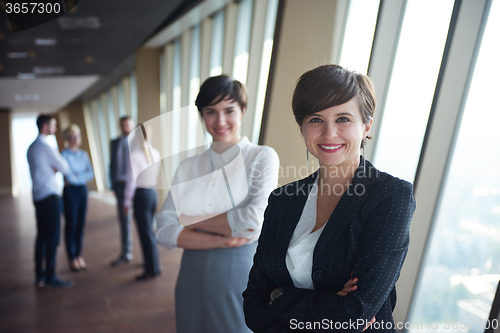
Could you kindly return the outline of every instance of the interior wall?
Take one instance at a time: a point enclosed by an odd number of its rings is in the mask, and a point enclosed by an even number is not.
[[[160,115],[160,49],[145,48],[141,48],[136,51],[135,58],[135,71],[137,86],[137,104],[138,114],[137,123],[143,123]]]
[[[327,0],[285,0],[280,33],[275,50],[273,62],[276,63],[269,93],[269,105],[265,107],[270,111],[266,117],[266,122],[263,143],[272,147],[276,150],[280,158],[281,172],[279,182],[280,185],[308,176],[307,170],[306,149],[298,126],[295,121],[291,107],[292,94],[298,79],[303,73],[320,65],[330,63],[334,46],[334,19],[337,1]],[[311,166],[311,172],[316,169]]]
[[[0,160],[0,195],[6,195],[10,196],[13,195],[13,178],[14,178],[12,173],[13,169],[12,164],[14,160],[12,157],[11,141],[12,139],[11,131],[12,132],[11,126],[12,120],[10,111],[5,109],[0,109],[0,142],[3,142],[0,146],[0,156],[3,156]]]
[[[135,71],[137,92],[137,123],[139,124],[144,123],[160,115],[160,59],[161,49],[157,48],[139,48],[135,54]],[[158,201],[157,210],[159,211],[166,197],[166,194],[164,190],[157,189]]]

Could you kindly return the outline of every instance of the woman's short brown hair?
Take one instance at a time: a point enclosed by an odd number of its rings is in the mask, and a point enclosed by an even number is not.
[[[368,76],[352,71],[345,69],[338,65],[322,65],[303,74],[299,79],[293,94],[292,107],[296,122],[301,126],[303,121],[307,116],[334,106],[342,105],[355,97],[359,106],[364,124],[369,124],[375,110],[376,100],[373,83]]]
[[[229,100],[237,102],[242,110],[246,107],[248,98],[247,90],[244,84],[226,75],[220,75],[218,76],[210,77],[204,81],[200,88],[195,104],[201,116],[204,107],[214,105],[218,103],[224,99],[229,98]]]

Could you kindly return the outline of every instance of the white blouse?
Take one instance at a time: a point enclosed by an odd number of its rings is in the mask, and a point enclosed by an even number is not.
[[[313,290],[312,270],[314,249],[319,238],[326,224],[319,229],[312,233],[311,232],[314,228],[316,224],[317,214],[317,200],[318,176],[312,187],[298,223],[292,236],[286,255],[286,265],[295,287],[300,288]]]
[[[130,167],[126,168],[127,176],[125,184],[124,197],[124,206],[129,207],[131,206],[135,191],[137,187],[150,189],[155,187],[157,185],[158,177],[161,165],[161,156],[158,150],[157,150],[152,147],[147,148],[138,146],[131,150],[129,154],[130,158]]]
[[[276,188],[278,180],[279,160],[277,153],[270,147],[257,145],[250,142],[246,136],[237,143],[237,147],[233,147],[220,154],[211,149],[181,162],[174,177],[170,191],[161,211],[156,216],[158,227],[156,235],[159,244],[169,249],[177,247],[177,239],[183,228],[178,217],[182,215],[192,216],[211,215],[227,212],[227,217],[232,233],[232,237],[243,237],[251,239],[249,243],[256,241],[260,233],[268,197],[272,191]],[[243,168],[246,174],[246,182],[231,182],[237,178],[232,173],[242,174]]]

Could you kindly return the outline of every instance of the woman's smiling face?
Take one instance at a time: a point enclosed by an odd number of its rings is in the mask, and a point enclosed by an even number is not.
[[[207,130],[212,136],[214,142],[224,142],[237,143],[241,138],[240,133],[239,133],[244,112],[238,103],[227,98],[223,98],[218,104],[203,107],[202,114]]]
[[[301,131],[304,137],[306,146],[310,153],[318,159],[321,166],[341,166],[345,167],[356,165],[359,161],[361,141],[368,135],[372,122],[364,125],[360,110],[355,97],[346,103],[328,108],[305,117],[301,126]]]

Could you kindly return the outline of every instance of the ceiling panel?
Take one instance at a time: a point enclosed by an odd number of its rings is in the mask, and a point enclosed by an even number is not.
[[[100,23],[100,29],[85,29],[63,30],[57,20],[51,21],[36,27],[15,33],[8,30],[7,15],[0,7],[0,108],[8,108],[16,112],[54,111],[76,98],[97,81],[106,80],[120,64],[132,55],[137,48],[162,26],[188,1],[184,0],[80,0],[76,8],[60,18],[67,19],[97,17]],[[17,80],[18,73],[33,73],[36,66],[39,72],[55,71],[56,75],[36,75],[36,80]],[[25,90],[40,96],[38,101],[25,102],[16,100],[15,96]],[[35,45],[35,39],[56,39],[56,45]],[[26,58],[9,58],[8,54],[18,52],[26,54]],[[51,69],[46,67],[56,67]]]

